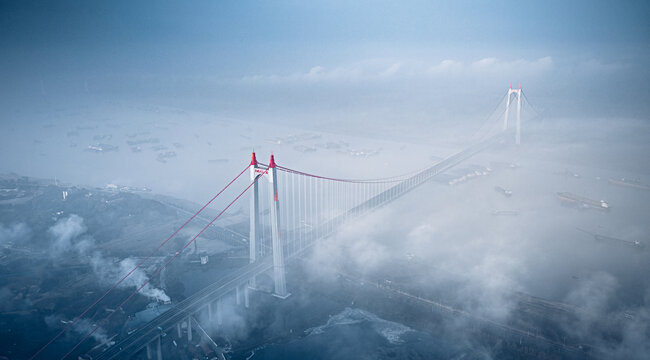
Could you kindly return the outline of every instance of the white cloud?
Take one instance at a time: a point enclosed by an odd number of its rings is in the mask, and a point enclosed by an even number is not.
[[[448,59],[444,60],[438,64],[430,67],[427,72],[433,75],[455,75],[461,73],[463,69],[463,64],[458,61]]]
[[[391,76],[397,73],[400,69],[402,65],[400,64],[402,63],[394,63],[383,71],[381,73],[380,71],[380,76],[387,77]]]
[[[355,63],[354,65],[338,67],[330,69],[326,69],[325,67],[318,65],[311,67],[307,72],[296,72],[291,74],[285,75],[278,74],[246,76],[242,80],[248,83],[308,83],[334,81],[351,81],[359,79],[364,73],[364,69]]]
[[[73,214],[68,217],[68,218],[59,220],[56,224],[51,227],[48,231],[54,237],[54,241],[52,245],[53,254],[57,255],[72,249],[73,245],[71,241],[86,231],[86,227],[83,222],[83,218],[77,215]]]
[[[484,58],[473,62],[468,66],[468,69],[475,73],[511,73],[520,74],[537,75],[550,70],[553,68],[553,60],[549,55],[535,60],[520,59],[508,61],[492,57],[488,58]]]
[[[330,68],[319,65],[312,66],[308,71],[300,72],[296,72],[286,75],[279,74],[263,75],[245,76],[242,81],[250,83],[297,83],[304,82],[308,83],[313,82],[342,82],[368,80],[374,80],[392,77],[402,72],[403,66],[401,62],[388,61],[380,59],[370,59]]]
[[[2,224],[0,224],[0,244],[11,243],[24,238],[28,236],[31,230],[23,223],[14,224],[6,227]]]
[[[382,59],[370,59],[329,68],[317,64],[306,71],[284,74],[278,74],[245,76],[242,81],[248,83],[287,83],[291,84],[310,83],[377,81],[388,79],[396,80],[403,79],[423,78],[429,76],[461,76],[465,75],[476,76],[498,74],[514,74],[521,77],[541,74],[553,68],[553,60],[549,55],[535,60],[518,59],[514,60],[503,60],[493,57],[484,58],[471,62],[464,62],[452,59],[446,59],[436,64],[428,66],[423,61],[398,61]]]
[[[494,66],[498,64],[498,60],[493,57],[489,57],[491,58],[484,58],[480,60],[476,61],[471,64],[471,68],[473,69],[478,70],[489,68]]]

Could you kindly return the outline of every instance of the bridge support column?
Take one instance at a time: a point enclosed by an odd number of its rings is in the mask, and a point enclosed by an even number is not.
[[[187,319],[187,333],[188,343],[191,343],[192,339],[192,329],[191,320],[191,316],[188,316]]]
[[[236,289],[236,305],[241,305],[241,286],[237,286]]]
[[[244,286],[244,304],[245,308],[248,308],[249,306],[249,288],[248,286]]]
[[[217,307],[216,311],[217,323],[218,325],[222,325],[222,300],[220,297],[217,301],[216,305]]]
[[[271,188],[272,200],[271,213],[272,235],[273,268],[274,272],[274,295],[281,298],[286,298],[290,295],[287,291],[286,286],[284,248],[280,232],[279,205],[276,166],[273,155],[271,155],[268,169]]]
[[[179,323],[176,324],[178,338],[180,339],[182,337],[181,324]]]
[[[161,338],[160,334],[157,338],[157,360],[163,360],[161,345]]]
[[[151,343],[147,343],[146,348],[147,358],[148,360],[152,360],[152,356]]]
[[[207,306],[208,312],[208,319],[211,323],[213,320],[213,315],[212,306],[212,302],[208,302]]]

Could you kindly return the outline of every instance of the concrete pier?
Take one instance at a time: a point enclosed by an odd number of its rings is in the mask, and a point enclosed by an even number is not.
[[[223,321],[222,314],[222,300],[221,298],[217,300],[217,322],[218,325],[222,325],[222,319]]]
[[[191,344],[192,338],[192,330],[191,321],[191,317],[188,317],[187,320],[187,334],[188,342],[190,342]]]

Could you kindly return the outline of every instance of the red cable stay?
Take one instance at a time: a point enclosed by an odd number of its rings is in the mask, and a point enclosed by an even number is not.
[[[155,277],[159,275],[161,271],[165,268],[179,255],[188,247],[224,213],[242,196],[253,186],[266,171],[264,173],[257,175],[253,181],[233,200],[214,218],[179,251],[178,251],[164,264],[137,289],[118,306],[117,309],[121,308],[137,294]],[[61,358],[61,360],[65,359],[69,355],[86,340],[96,331],[100,328],[99,324],[64,355]],[[108,314],[105,318],[100,321],[102,324],[109,320],[117,311]]]
[[[116,288],[147,261],[181,230],[205,209],[210,204],[219,196],[247,170],[250,167],[248,166],[243,170],[220,191],[213,197],[181,226],[146,257],[142,260],[117,282],[82,312],[78,315],[43,346],[33,355],[28,360],[33,360],[37,356],[57,339],[71,327],[75,324],[89,311],[93,308],[111,292]]]

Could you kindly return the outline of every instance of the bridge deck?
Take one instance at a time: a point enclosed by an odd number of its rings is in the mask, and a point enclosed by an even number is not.
[[[194,294],[140,328],[130,335],[121,340],[96,357],[97,360],[127,358],[137,353],[160,334],[159,328],[168,330],[176,324],[207,305],[233,291],[239,286],[246,284],[249,280],[258,275],[271,270],[273,266],[272,257],[267,255],[255,263],[246,265],[222,277],[212,284]],[[392,187],[351,209],[345,214],[339,216],[311,231],[311,239],[305,247],[287,256],[288,259],[294,258],[306,252],[315,242],[332,234],[347,220],[357,217],[387,204],[425,183],[435,176],[446,171],[485,149],[503,138],[506,132],[502,132],[454,154]]]
[[[252,264],[245,265],[237,270],[225,275],[212,284],[194,294],[154,319],[127,337],[121,340],[98,356],[94,359],[108,359],[123,358],[125,354],[134,354],[143,348],[157,336],[160,335],[159,327],[166,331],[170,329],[177,323],[194,313],[199,311],[209,303],[224,296],[232,291],[237,287],[247,284],[249,279],[272,268],[272,260],[269,256],[260,261]]]

